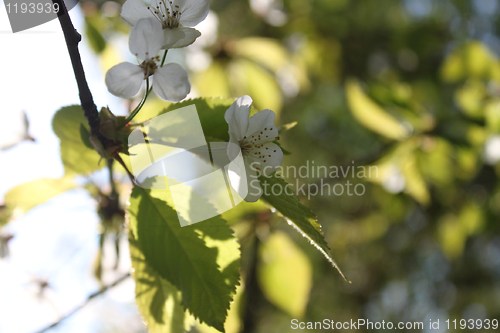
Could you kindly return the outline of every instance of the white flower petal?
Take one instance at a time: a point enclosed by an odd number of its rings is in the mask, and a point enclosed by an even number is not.
[[[249,125],[245,135],[250,143],[255,144],[260,144],[271,141],[275,140],[278,135],[278,131],[274,124],[275,118],[275,113],[272,111],[267,109],[259,112],[253,115],[249,120]]]
[[[229,107],[225,113],[224,117],[228,125],[230,138],[236,141],[242,140],[246,133],[248,128],[248,117],[252,101],[251,97],[245,95],[245,96],[240,97]]]
[[[258,200],[261,196],[263,191],[258,178],[261,175],[259,163],[250,158],[244,158],[245,164],[245,169],[247,180],[248,188],[248,192],[244,199],[245,201],[250,202],[254,202]]]
[[[229,161],[231,161],[235,159],[241,153],[241,148],[239,144],[239,142],[230,140],[228,143],[227,148],[227,154]]]
[[[150,59],[158,54],[163,45],[163,30],[160,23],[155,18],[148,18],[146,19],[140,19],[132,29],[129,40],[129,48],[132,53],[142,60]]]
[[[276,143],[269,142],[254,148],[247,152],[248,158],[252,159],[259,162],[260,164],[261,171],[264,176],[269,176],[275,171],[276,167],[280,166],[282,162],[283,158],[283,153],[281,149]]]
[[[190,85],[186,71],[179,65],[174,63],[170,63],[165,66],[158,69],[153,76],[153,90],[157,96],[165,100],[173,101],[177,102],[185,98],[190,91]]]
[[[167,49],[174,48],[180,48],[185,47],[193,43],[201,34],[199,31],[193,28],[183,27],[180,27],[171,29],[168,28],[164,30],[164,43],[163,48]]]
[[[193,27],[202,21],[207,17],[209,10],[209,0],[178,0],[174,1],[179,5],[181,13],[180,22],[183,26]]]
[[[130,98],[136,95],[139,91],[144,80],[144,74],[142,68],[136,65],[126,62],[114,66],[106,73],[105,82],[109,91],[114,95],[126,98]]]
[[[127,0],[123,5],[121,11],[121,17],[128,23],[133,26],[141,19],[153,17],[152,13],[147,9],[147,6],[143,0]]]

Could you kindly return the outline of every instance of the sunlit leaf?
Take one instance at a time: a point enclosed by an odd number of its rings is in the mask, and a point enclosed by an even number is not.
[[[4,201],[5,208],[3,208],[3,212],[0,212],[3,216],[0,220],[0,225],[3,221],[5,223],[12,217],[18,214],[26,213],[33,208],[44,203],[61,194],[76,187],[77,186],[73,179],[69,177],[58,179],[40,179],[21,184],[11,189],[5,194]]]
[[[240,305],[240,301],[242,297],[243,291],[244,288],[240,285],[237,289],[233,300],[231,304],[225,324],[225,333],[237,333],[241,332],[241,328],[242,324],[241,322]],[[202,323],[195,323],[197,329],[201,333],[217,333],[218,331],[214,328]]]
[[[493,133],[500,133],[500,100],[496,99],[495,99],[486,104],[485,108],[485,112],[486,122],[488,129]]]
[[[392,193],[404,192],[420,203],[424,205],[428,204],[430,199],[428,188],[418,164],[417,155],[417,149],[421,143],[421,138],[416,137],[412,139],[401,142],[396,145],[376,163],[377,172],[371,175],[370,180],[380,184],[388,191]]]
[[[492,73],[495,67],[497,67],[497,60],[491,51],[482,43],[478,41],[470,41],[458,47],[449,54],[442,66],[441,71],[441,75],[444,81],[450,82],[454,82],[468,78],[488,78]]]
[[[330,263],[337,270],[345,280],[345,277],[333,258],[328,245],[321,230],[321,226],[316,217],[310,210],[301,203],[295,195],[288,194],[285,190],[282,190],[280,195],[273,195],[268,189],[266,192],[266,187],[269,189],[275,186],[285,189],[287,184],[282,178],[272,177],[261,177],[260,181],[264,190],[262,198],[284,216],[289,224],[313,245]]]
[[[278,113],[278,116],[283,103],[283,99],[280,87],[277,83],[273,73],[270,72],[247,60],[238,60],[233,63],[230,68],[231,78],[232,82],[235,86],[235,90],[238,95],[248,94],[248,95],[252,96],[256,106],[261,109],[265,108],[270,109]]]
[[[223,96],[227,97],[230,96],[230,85],[228,81],[228,77],[226,72],[223,66],[218,62],[214,61],[206,70],[199,72],[195,73],[192,80],[195,86],[199,92],[201,96]]]
[[[461,255],[462,255],[465,245],[465,243],[468,237],[475,234],[480,231],[484,224],[485,220],[484,214],[480,206],[473,202],[469,202],[465,206],[461,208],[458,214],[448,214],[439,221],[438,236],[444,252],[449,258],[455,259]]]
[[[360,86],[356,81],[349,81],[346,86],[346,94],[350,109],[353,114],[360,123],[367,128],[385,137],[396,140],[400,140],[407,137],[410,134],[408,129],[403,124],[386,112],[365,95]]]
[[[405,192],[407,193],[417,201],[424,205],[428,204],[430,200],[430,195],[427,186],[420,170],[418,166],[415,154],[409,154],[402,161],[401,165],[401,169],[405,178]]]
[[[466,234],[461,227],[459,222],[456,217],[450,214],[446,216],[439,221],[438,230],[438,237],[443,251],[446,256],[453,259],[456,258],[462,254],[466,239],[467,235]]]
[[[141,110],[139,121],[144,121],[165,113],[191,105],[195,105],[202,128],[206,137],[212,140],[213,139],[220,141],[229,141],[228,126],[224,118],[224,114],[229,106],[234,102],[234,98],[197,98],[185,100],[179,103],[175,103],[155,102],[154,107]]]
[[[106,41],[101,33],[99,29],[96,25],[96,21],[94,17],[85,17],[85,34],[90,46],[95,53],[99,54],[103,52],[106,47]]]
[[[472,117],[480,119],[484,117],[484,112],[482,108],[484,99],[486,94],[486,88],[483,83],[475,80],[470,80],[456,92],[455,98],[458,104],[465,114]]]
[[[418,162],[418,166],[426,180],[439,186],[443,186],[452,183],[454,178],[455,160],[454,162],[455,154],[452,145],[445,140],[438,138],[426,138],[422,148],[423,152],[418,152],[417,156]]]
[[[301,249],[295,245],[285,233],[277,232],[270,235],[264,242],[260,248],[259,253],[260,262],[259,260],[258,274],[260,285],[265,296],[274,304],[294,318],[302,317],[306,308],[312,283],[312,268],[308,259]]]
[[[181,303],[181,295],[176,288],[164,279],[153,269],[148,265],[144,256],[137,245],[137,241],[131,233],[130,246],[130,251],[133,269],[133,275],[135,282],[136,303],[141,315],[144,319],[150,333],[176,333],[185,331],[185,311]]]
[[[100,163],[101,157],[95,150],[88,148],[81,138],[82,126],[89,132],[89,128],[81,107],[76,105],[62,108],[55,113],[52,123],[53,130],[60,140],[61,157],[66,173],[70,173],[89,174],[104,167],[104,163]]]
[[[198,319],[222,331],[228,308],[238,281],[238,261],[233,259],[238,256],[237,245],[234,244],[232,231],[221,218],[213,218],[192,226],[181,227],[178,220],[177,214],[161,197],[165,197],[165,191],[149,191],[139,188],[135,188],[132,193],[128,210],[131,231],[133,238],[137,240],[137,248],[143,253],[146,263],[164,279],[177,288],[182,293],[182,304],[187,309]],[[221,251],[219,246],[229,246],[229,251]]]
[[[246,38],[236,41],[232,44],[233,52],[236,56],[242,57],[253,61],[268,68],[273,71],[276,72],[283,68],[287,64],[288,58],[286,50],[281,43],[274,39],[253,37],[254,38]]]
[[[295,58],[295,65],[300,68],[303,64],[308,73],[313,73],[317,77],[330,82],[335,82],[339,80],[342,57],[342,46],[337,40],[320,38],[317,35],[316,38],[308,38],[303,40]],[[328,54],[327,57],[324,55]]]

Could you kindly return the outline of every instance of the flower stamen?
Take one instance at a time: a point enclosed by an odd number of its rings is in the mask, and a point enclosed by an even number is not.
[[[144,73],[144,79],[146,79],[154,74],[158,68],[157,62],[159,59],[159,57],[155,57],[144,61],[139,65],[143,71]]]
[[[179,5],[173,3],[173,1],[156,0],[156,2],[151,6],[147,6],[147,8],[158,21],[162,24],[162,28],[165,29],[170,28],[170,29],[179,27],[180,21],[181,13]]]

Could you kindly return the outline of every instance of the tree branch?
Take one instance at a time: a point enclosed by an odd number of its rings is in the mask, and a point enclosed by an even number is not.
[[[126,273],[108,285],[104,286],[98,290],[89,295],[85,300],[85,301],[53,323],[38,331],[35,333],[43,333],[57,326],[63,321],[67,319],[75,314],[90,303],[93,299],[103,294],[110,289],[118,285],[130,277],[131,275],[130,273]]]
[[[79,92],[80,101],[86,118],[89,124],[92,135],[96,136],[102,143],[104,138],[102,136],[99,131],[99,117],[97,108],[94,102],[93,97],[88,85],[81,59],[80,53],[78,49],[78,45],[81,40],[81,36],[74,27],[65,4],[63,0],[52,0],[53,3],[59,5],[58,18],[61,25],[65,40],[67,46]]]

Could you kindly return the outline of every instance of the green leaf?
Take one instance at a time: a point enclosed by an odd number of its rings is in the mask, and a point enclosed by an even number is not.
[[[350,109],[354,116],[363,126],[387,138],[395,140],[401,140],[409,136],[409,131],[403,124],[386,112],[378,105],[365,95],[359,83],[355,81],[349,81],[346,86],[347,99]]]
[[[493,53],[480,41],[468,41],[458,47],[450,53],[444,62],[441,68],[441,75],[444,81],[451,83],[470,78],[477,78],[482,79],[491,77],[493,73],[497,70],[498,65],[497,60]]]
[[[8,222],[13,214],[20,214],[25,213],[35,207],[46,202],[60,194],[76,187],[76,185],[73,179],[68,177],[58,179],[39,179],[16,186],[6,193],[4,200],[5,207],[0,212],[0,225]]]
[[[87,146],[81,137],[81,133],[90,133],[90,131],[82,109],[79,105],[64,107],[57,111],[52,121],[53,130],[60,140],[61,157],[66,173],[89,174],[101,169],[105,165],[99,163],[101,159],[100,155],[94,150]]]
[[[485,222],[485,218],[483,210],[477,203],[469,202],[464,205],[457,214],[449,213],[440,219],[438,226],[437,235],[441,246],[445,255],[451,259],[456,259],[463,254],[468,237],[477,234],[484,226]]]
[[[275,305],[283,310],[291,316],[296,318],[303,316],[309,299],[309,294],[312,284],[312,267],[307,257],[300,248],[295,245],[285,233],[281,232],[277,232],[270,235],[263,243],[259,250],[259,257],[258,276],[261,287],[266,298]],[[283,278],[285,277],[294,277],[292,278]]]
[[[137,245],[137,241],[130,233],[130,251],[132,262],[135,283],[136,303],[141,314],[145,321],[150,333],[176,333],[185,331],[185,311],[181,304],[181,295],[176,288],[163,278],[153,269],[148,265],[144,256]]]
[[[418,166],[417,157],[415,154],[410,154],[401,161],[401,169],[405,179],[405,192],[407,193],[420,203],[423,205],[428,205],[430,201],[430,194],[426,183]]]
[[[205,96],[230,96],[231,92],[227,74],[223,65],[220,61],[216,61],[214,60],[210,66],[206,70],[199,72],[195,72],[192,76],[192,80],[198,91],[200,95]]]
[[[281,90],[273,74],[256,64],[247,60],[241,59],[233,63],[231,69],[231,74],[232,82],[237,88],[235,91],[236,94],[241,95],[247,93],[252,97],[256,106],[260,109],[266,108],[275,111],[278,116],[283,104],[283,100]]]
[[[284,180],[275,176],[270,177],[260,177],[261,186],[264,189],[262,198],[284,216],[289,224],[312,244],[330,263],[340,274],[346,280],[347,280],[331,255],[330,250],[321,230],[321,226],[318,222],[317,217],[306,207],[301,203],[295,195],[288,194],[282,190],[280,195],[270,195],[271,191],[266,191],[265,189],[273,188],[273,186],[279,187],[283,189],[288,185]]]
[[[276,72],[284,68],[288,62],[288,57],[286,49],[284,48],[282,44],[273,39],[267,38],[257,38],[247,38],[235,41],[233,46],[235,55],[242,58],[250,60],[272,71]],[[262,52],[262,50],[266,50],[266,52]]]
[[[457,103],[465,114],[476,119],[481,119],[484,117],[483,102],[487,94],[486,88],[484,84],[477,80],[468,80],[461,88],[456,91],[455,95],[455,99]]]
[[[236,99],[228,98],[198,98],[194,99],[190,99],[177,103],[154,103],[155,108],[144,107],[134,121],[145,121],[162,114],[191,105],[195,105],[205,136],[205,137],[222,141],[229,141],[228,126],[224,118],[225,112],[234,101]]]
[[[106,47],[106,41],[103,36],[100,32],[97,26],[97,20],[96,16],[92,17],[85,17],[85,34],[90,46],[95,53],[99,54],[103,52]]]
[[[488,102],[485,107],[485,114],[487,127],[490,132],[495,133],[500,133],[500,100],[497,98]]]
[[[231,300],[239,278],[239,250],[231,230],[221,218],[216,217],[191,226],[181,227],[179,223],[176,211],[167,204],[168,199],[165,191],[149,191],[136,187],[132,193],[128,211],[131,231],[133,236],[137,241],[137,246],[143,254],[147,264],[161,277],[177,288],[182,294],[182,305],[198,319],[224,332],[224,323]]]

